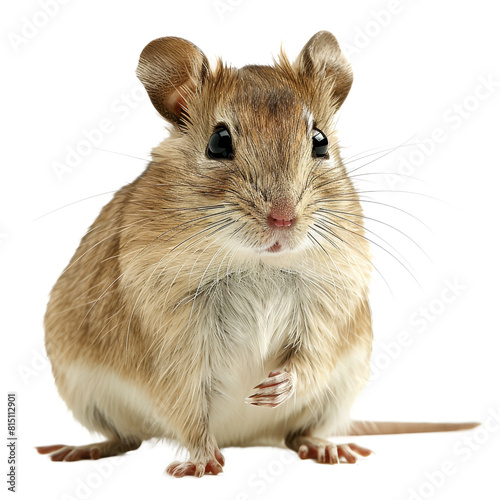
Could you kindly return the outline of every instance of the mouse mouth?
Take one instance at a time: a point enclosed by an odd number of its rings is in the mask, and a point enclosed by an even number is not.
[[[266,251],[270,253],[274,253],[278,252],[282,249],[281,245],[279,241],[276,241],[273,245],[266,249]]]

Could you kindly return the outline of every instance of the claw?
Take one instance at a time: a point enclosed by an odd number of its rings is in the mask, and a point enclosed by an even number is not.
[[[275,371],[270,373],[268,377],[253,388],[258,389],[266,387],[270,387],[278,385],[283,382],[290,379],[290,374],[287,372],[279,372]],[[276,375],[271,375],[274,373]]]

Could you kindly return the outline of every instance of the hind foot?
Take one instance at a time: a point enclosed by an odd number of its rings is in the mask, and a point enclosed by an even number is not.
[[[216,475],[223,471],[224,458],[221,452],[217,449],[215,449],[213,456],[209,459],[198,461],[196,460],[184,462],[173,462],[166,469],[167,473],[175,477],[182,477],[188,475],[199,477],[201,477],[205,474],[209,474]]]
[[[141,440],[130,439],[126,440],[112,440],[81,446],[76,446],[56,445],[35,447],[40,454],[49,454],[51,461],[75,461],[88,459],[95,460],[102,458],[118,455],[139,448]]]
[[[335,464],[339,463],[342,457],[348,463],[356,463],[358,455],[365,457],[373,453],[373,451],[353,443],[336,445],[327,440],[319,438],[307,436],[298,436],[286,440],[286,445],[293,450],[296,451],[301,459],[315,459],[320,463]]]

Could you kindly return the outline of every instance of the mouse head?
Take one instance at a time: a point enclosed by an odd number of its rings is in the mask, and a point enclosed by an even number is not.
[[[327,32],[319,32],[309,40],[293,63],[282,53],[272,66],[246,66],[240,69],[229,68],[219,61],[212,70],[205,56],[194,44],[180,38],[168,37],[152,41],[141,54],[137,73],[158,112],[172,124],[171,136],[153,152],[155,179],[162,178],[163,197],[177,200],[186,208],[218,207],[228,224],[219,227],[234,246],[261,256],[299,251],[315,246],[336,245],[336,238],[350,239],[346,231],[357,232],[357,228],[348,224],[350,216],[335,219],[332,211],[359,216],[360,209],[356,194],[342,164],[335,132],[336,114],[347,96],[352,83],[351,67],[341,52],[335,37]]]

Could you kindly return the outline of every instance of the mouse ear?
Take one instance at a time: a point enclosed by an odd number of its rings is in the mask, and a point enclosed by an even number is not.
[[[164,37],[152,41],[142,51],[136,72],[138,77],[145,87],[154,106],[161,115],[172,123],[178,123],[183,115],[188,113],[186,99],[201,86],[209,71],[209,65],[206,57],[200,49],[190,42],[181,38],[173,37]]]
[[[344,101],[350,90],[353,80],[351,65],[341,52],[339,45],[336,39],[330,32],[324,31],[320,31],[313,36],[305,45],[294,64],[297,71],[302,77],[313,79],[328,79],[331,83],[331,94],[334,106],[339,107]]]

